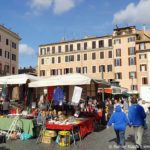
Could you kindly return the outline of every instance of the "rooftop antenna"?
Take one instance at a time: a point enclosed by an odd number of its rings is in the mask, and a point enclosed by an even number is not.
[[[116,25],[117,30],[119,28],[117,24]]]

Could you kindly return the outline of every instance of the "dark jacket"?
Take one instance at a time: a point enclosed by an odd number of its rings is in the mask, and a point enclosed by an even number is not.
[[[123,111],[122,113],[121,107],[119,104],[117,107],[116,105],[115,111],[112,115],[107,125],[110,126],[114,123],[114,129],[117,130],[123,131],[127,128],[126,127],[129,123],[129,121],[125,113]]]
[[[146,121],[144,121],[146,117],[146,114],[143,107],[138,104],[132,104],[129,108],[128,115],[130,122],[132,126],[144,126],[144,122]]]

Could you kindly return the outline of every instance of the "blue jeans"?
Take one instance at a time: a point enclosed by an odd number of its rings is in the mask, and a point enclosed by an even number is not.
[[[117,144],[121,146],[121,147],[125,145],[125,131],[115,130],[117,139]]]

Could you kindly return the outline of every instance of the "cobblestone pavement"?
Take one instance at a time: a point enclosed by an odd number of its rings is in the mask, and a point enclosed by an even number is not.
[[[53,142],[50,144],[46,144],[40,143],[42,144],[36,144],[36,139],[32,139],[25,141],[18,140],[14,141],[7,141],[7,143],[5,144],[0,144],[0,150],[114,150],[118,149],[118,148],[115,141],[115,134],[112,127],[108,129],[101,129],[100,131],[94,132],[86,136],[82,141],[82,142],[77,141],[79,142],[75,145],[73,144],[72,143],[70,147],[62,148]],[[135,150],[133,132],[132,128],[129,128],[128,126],[126,133],[126,144],[125,149],[128,150]],[[143,140],[144,150],[150,150],[150,124],[149,124],[148,123],[148,129],[146,129],[144,133]],[[149,118],[149,122],[150,123],[150,115]]]

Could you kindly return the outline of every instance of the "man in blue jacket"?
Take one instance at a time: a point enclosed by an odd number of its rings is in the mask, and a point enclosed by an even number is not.
[[[116,135],[117,139],[117,143],[120,147],[122,150],[125,144],[125,134],[126,126],[129,125],[129,121],[125,113],[123,112],[122,111],[121,107],[119,104],[117,107],[116,105],[115,111],[112,115],[107,125],[110,126],[113,124],[114,124],[114,128]]]
[[[144,126],[146,115],[146,114],[143,107],[141,106],[137,103],[137,99],[133,98],[131,101],[132,105],[129,108],[128,115],[130,122],[133,127],[135,139],[135,143],[137,147],[137,150],[141,150],[142,146],[142,138],[144,130]]]

